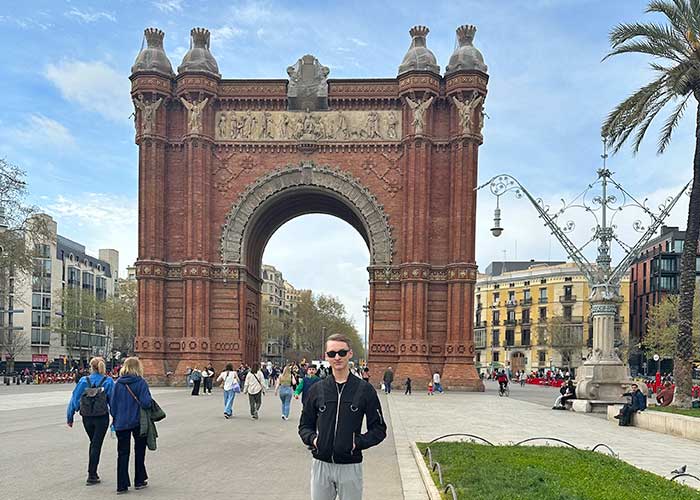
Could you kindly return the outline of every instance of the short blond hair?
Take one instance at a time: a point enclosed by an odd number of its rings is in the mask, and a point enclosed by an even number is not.
[[[349,350],[352,350],[352,345],[350,341],[349,337],[343,334],[336,333],[331,335],[326,339],[326,343],[330,341],[334,341],[341,342],[345,343],[348,347]]]
[[[138,357],[128,357],[124,362],[119,372],[120,376],[129,375],[136,375],[143,378],[143,367]]]
[[[89,362],[91,373],[98,373],[103,375],[106,374],[106,366],[103,358],[99,357],[94,357]]]

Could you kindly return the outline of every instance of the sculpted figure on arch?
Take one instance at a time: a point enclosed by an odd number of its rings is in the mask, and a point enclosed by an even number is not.
[[[452,99],[459,112],[460,125],[464,134],[471,133],[480,133],[483,123],[483,109],[481,110],[479,115],[477,118],[476,127],[472,128],[472,119],[473,111],[484,101],[484,97],[474,92],[471,98],[463,102],[453,95]]]
[[[425,100],[417,102],[408,97],[406,99],[412,111],[413,117],[413,125],[415,134],[422,134],[424,129],[425,121],[425,113],[430,106],[435,96],[431,96],[431,97]]]
[[[199,102],[195,101],[191,103],[183,97],[181,97],[181,101],[188,111],[188,133],[200,133],[202,127],[201,114],[208,101],[208,97]]]
[[[134,105],[141,113],[140,117],[142,133],[150,133],[153,131],[153,127],[157,110],[164,99],[162,98],[150,103],[144,100],[143,94],[138,94],[138,98],[133,100]]]

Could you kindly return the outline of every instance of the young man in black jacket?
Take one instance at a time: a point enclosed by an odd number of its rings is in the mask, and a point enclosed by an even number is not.
[[[311,493],[312,500],[347,500],[362,500],[362,450],[375,446],[385,439],[387,428],[376,391],[370,384],[350,374],[348,363],[353,354],[349,339],[341,334],[330,335],[326,343],[326,359],[331,365],[332,375],[313,385],[304,402],[299,427],[299,434],[302,440],[312,452]],[[361,434],[363,418],[367,419],[367,433]]]

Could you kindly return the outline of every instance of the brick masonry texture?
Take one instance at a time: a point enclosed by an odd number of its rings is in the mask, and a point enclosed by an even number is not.
[[[238,262],[222,262],[222,236],[227,217],[246,189],[274,170],[305,165],[335,169],[349,175],[381,204],[390,226],[394,253],[390,266],[370,266],[370,341],[369,363],[374,382],[388,366],[394,367],[397,382],[409,376],[421,385],[439,370],[447,387],[484,390],[474,367],[472,305],[476,271],[474,245],[478,148],[483,139],[479,132],[463,132],[452,96],[465,100],[476,93],[486,94],[487,75],[476,71],[451,74],[447,79],[427,72],[409,72],[395,79],[329,80],[329,110],[392,110],[401,115],[401,138],[394,141],[257,141],[216,142],[215,117],[218,110],[286,110],[286,81],[228,80],[197,74],[180,74],[175,80],[144,72],[132,75],[132,96],[142,95],[148,103],[163,98],[151,128],[146,130],[138,116],[136,142],[139,147],[139,256],[137,264],[139,295],[137,350],[151,379],[162,379],[168,371],[180,376],[186,367],[214,362],[218,370],[227,362],[253,362],[259,358],[260,261],[265,242],[278,226],[264,220],[285,220],[313,208],[349,220],[368,239],[365,229],[373,221],[359,220],[353,202],[325,189],[316,189],[313,197],[298,187],[274,194],[251,215],[243,233],[243,258]],[[202,130],[195,134],[187,131],[187,111],[179,100],[182,96],[191,101],[209,98],[202,114]],[[407,96],[415,101],[435,97],[427,111],[422,134],[415,134]]]

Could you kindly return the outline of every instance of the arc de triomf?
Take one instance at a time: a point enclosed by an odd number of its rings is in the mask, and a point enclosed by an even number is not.
[[[186,367],[213,361],[219,370],[227,362],[252,362],[260,357],[260,271],[262,255],[269,238],[283,223],[306,213],[330,214],[348,222],[361,234],[369,247],[370,319],[369,364],[375,379],[390,365],[400,380],[409,375],[417,382],[427,381],[435,369],[441,372],[445,386],[473,390],[484,390],[474,366],[473,324],[473,288],[476,280],[475,225],[477,168],[488,76],[483,58],[473,44],[476,29],[468,24],[457,29],[458,43],[443,76],[432,52],[425,46],[429,29],[419,25],[410,30],[412,41],[395,78],[367,79],[328,79],[329,69],[309,54],[287,68],[288,80],[223,79],[209,47],[210,32],[197,27],[191,31],[191,46],[175,74],[163,48],[164,32],[150,27],[145,32],[147,46],[140,51],[131,72],[132,94],[136,108],[136,142],[139,147],[138,331],[135,346],[150,378],[161,379],[166,373],[183,374]]]

